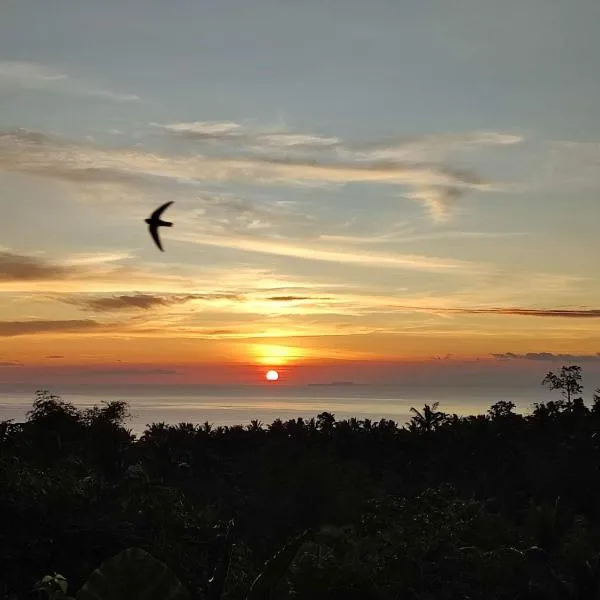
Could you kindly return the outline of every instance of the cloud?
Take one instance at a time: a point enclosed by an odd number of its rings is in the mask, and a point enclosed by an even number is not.
[[[198,207],[190,210],[182,221],[191,225],[197,231],[214,235],[239,233],[249,235],[260,235],[280,233],[286,227],[286,235],[292,235],[292,230],[296,236],[313,232],[316,225],[316,218],[296,210],[282,202],[254,202],[229,194],[208,195],[203,193],[196,200]]]
[[[129,185],[148,185],[153,179],[162,178],[174,184],[229,181],[277,185],[340,185],[356,183],[371,183],[394,186],[406,186],[416,191],[414,197],[436,207],[444,200],[454,199],[470,190],[492,190],[492,184],[467,171],[429,162],[360,159],[352,155],[341,160],[339,156],[323,157],[236,155],[222,157],[212,156],[164,155],[136,148],[105,149],[88,143],[75,143],[32,132],[18,130],[0,133],[0,170],[50,178],[77,184],[121,183]]]
[[[311,260],[387,268],[404,268],[410,270],[445,273],[454,273],[474,275],[485,272],[483,265],[465,261],[426,256],[377,252],[357,252],[347,251],[325,247],[298,245],[276,240],[254,239],[235,237],[200,235],[183,235],[172,236],[177,240],[203,245],[231,248],[260,253],[273,254]]]
[[[57,360],[63,359],[66,357],[62,355],[49,355],[45,357],[46,359]]]
[[[221,122],[199,121],[197,122],[181,122],[162,125],[155,123],[151,123],[151,125],[165,130],[183,137],[200,140],[211,140],[228,139],[234,137],[244,137],[246,136],[241,125],[233,122]]]
[[[122,295],[117,295],[89,298],[56,297],[56,299],[69,304],[75,305],[94,312],[111,312],[133,310],[141,310],[146,311],[154,308],[165,307],[197,300],[241,300],[241,295],[230,293],[209,293],[211,294],[160,295],[144,294]]]
[[[78,370],[78,374],[86,376],[120,376],[143,375],[174,375],[179,374],[179,371],[173,369],[155,368],[116,368],[112,369],[102,368],[96,369],[88,369]]]
[[[485,181],[465,171],[426,164],[401,163],[392,161],[362,162],[321,161],[287,157],[232,157],[228,158],[174,155],[164,156],[133,148],[109,150],[83,143],[72,143],[29,132],[18,130],[0,133],[0,169],[70,181],[91,182],[114,181],[116,176],[128,181],[134,175],[141,178],[156,176],[193,181],[218,181],[231,180],[276,183],[295,182],[346,183],[366,183],[371,182],[398,185],[455,185],[470,188],[485,187]]]
[[[369,157],[378,160],[417,158],[428,161],[434,155],[446,155],[453,152],[484,147],[503,146],[518,144],[524,141],[524,136],[515,133],[490,131],[479,131],[418,136],[399,136],[383,140],[360,142],[345,141],[337,137],[320,135],[277,128],[269,130],[259,130],[233,122],[200,121],[202,122],[179,122],[162,125],[157,123],[150,124],[177,136],[199,141],[214,140],[230,142],[251,141],[257,146],[261,145],[286,148],[309,148],[328,147],[345,156],[357,155],[361,158]]]
[[[414,199],[424,204],[429,213],[435,221],[444,221],[448,219],[452,205],[464,194],[461,189],[449,186],[425,186],[405,195],[409,198]]]
[[[333,298],[327,297],[322,297],[300,296],[273,296],[266,298],[266,300],[276,302],[285,302],[308,301],[315,301],[330,300]]]
[[[73,254],[62,260],[61,263],[67,267],[79,266],[83,267],[98,266],[118,262],[128,258],[132,258],[132,254],[128,252],[96,252],[92,253],[86,252]]]
[[[555,354],[547,352],[533,352],[521,354],[509,352],[504,353],[495,353],[490,355],[501,360],[521,360],[544,361],[560,361],[573,363],[580,362],[593,362],[600,361],[600,353],[592,354]]]
[[[240,124],[232,122],[181,122],[162,125],[155,123],[150,124],[183,138],[199,141],[238,141],[252,142],[258,150],[262,144],[268,147],[285,148],[312,148],[338,146],[341,142],[340,138],[333,137],[325,137],[312,134],[284,131],[254,132]]]
[[[70,333],[87,332],[105,329],[106,325],[93,320],[85,319],[87,320],[39,320],[17,321],[0,321],[0,337],[11,337],[25,335],[51,333]]]
[[[175,297],[168,298],[163,296],[158,296],[147,294],[139,294],[135,295],[126,295],[105,297],[86,299],[72,301],[90,310],[99,312],[108,311],[106,312],[122,310],[137,309],[146,310],[161,306],[168,306],[175,303],[185,301],[185,298]]]
[[[409,159],[418,160],[442,160],[452,153],[473,150],[479,150],[484,147],[509,146],[522,143],[525,138],[521,135],[514,133],[487,131],[472,131],[474,132],[437,134],[418,136],[402,136],[379,141],[371,141],[359,143],[350,147],[353,151],[372,158],[382,160],[398,159],[403,160]]]
[[[193,284],[192,280],[181,275],[134,268],[121,262],[125,258],[131,257],[130,253],[123,252],[103,253],[81,253],[68,256],[58,260],[51,260],[43,257],[22,255],[0,247],[0,292],[54,292],[59,285],[62,292],[74,292],[78,291],[95,292],[113,291],[115,287],[122,292],[133,290],[137,293],[148,290],[154,293],[161,291],[187,290]]]
[[[65,73],[47,66],[35,63],[22,61],[0,61],[0,87],[5,86],[33,90],[45,89],[47,90],[101,98],[116,102],[128,102],[141,100],[134,94],[123,93],[97,88],[84,82],[74,80]]]
[[[489,308],[467,309],[452,309],[456,312],[472,314],[488,314],[507,315],[526,316],[541,317],[564,318],[586,319],[593,318],[600,318],[600,309],[534,309],[511,307],[513,308]]]
[[[76,267],[59,264],[43,259],[4,251],[0,251],[0,281],[6,282],[13,281],[32,281],[47,280],[66,279],[76,276],[82,272]]]
[[[35,88],[57,82],[63,82],[68,78],[66,74],[59,72],[47,67],[35,63],[20,61],[0,61],[0,82],[17,85],[23,87],[31,87]]]
[[[330,147],[341,145],[341,140],[336,137],[325,137],[314,135],[295,133],[273,133],[258,136],[256,140],[270,146],[288,148],[307,148]]]
[[[534,317],[559,318],[581,319],[600,318],[600,309],[536,309],[513,307],[473,308],[464,307],[434,306],[424,304],[423,306],[413,305],[404,305],[398,304],[389,306],[395,310],[432,313],[440,315],[449,314],[480,315],[525,316]]]
[[[22,367],[24,366],[22,362],[18,361],[0,361],[0,368],[7,368]]]

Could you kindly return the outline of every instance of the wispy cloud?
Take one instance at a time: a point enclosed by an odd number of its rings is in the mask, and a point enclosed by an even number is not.
[[[594,318],[600,318],[600,309],[538,309],[511,307],[509,308],[492,308],[470,309],[456,309],[457,312],[461,312],[467,314],[487,314],[504,315],[523,316],[538,317],[561,318],[587,319]]]
[[[506,132],[480,131],[413,136],[406,135],[380,140],[355,142],[332,136],[324,136],[311,133],[292,131],[281,127],[262,129],[229,121],[199,121],[197,122],[179,122],[162,125],[157,123],[151,125],[173,134],[193,140],[202,141],[209,140],[245,142],[251,140],[257,145],[264,144],[270,146],[293,148],[330,147],[338,153],[348,157],[354,155],[359,157],[380,160],[421,160],[425,161],[445,157],[453,152],[498,146],[507,146],[521,143],[525,140],[521,134]]]
[[[24,366],[22,362],[18,361],[0,361],[0,368],[11,368],[20,367]]]
[[[311,302],[316,301],[331,300],[331,297],[325,297],[303,296],[271,296],[265,299],[269,301],[274,302]]]
[[[175,375],[179,373],[179,371],[175,369],[153,368],[133,368],[129,367],[115,368],[98,367],[93,369],[79,369],[78,373],[85,376],[100,376],[107,377],[140,375],[144,376],[161,375]]]
[[[37,90],[43,89],[53,91],[100,98],[116,102],[128,102],[141,100],[137,95],[117,92],[96,87],[81,80],[72,78],[62,71],[42,64],[22,61],[0,61],[0,87],[16,87],[24,89]]]
[[[483,307],[485,308],[474,307],[436,306],[428,304],[418,305],[404,305],[400,303],[394,306],[394,310],[407,311],[424,312],[440,314],[487,315],[537,317],[556,318],[579,319],[591,319],[600,318],[600,309],[538,309],[514,307]],[[453,300],[449,297],[449,303]]]
[[[548,352],[532,352],[523,354],[510,352],[503,353],[495,353],[490,355],[501,360],[520,360],[543,361],[559,361],[572,363],[581,362],[593,362],[600,361],[600,353],[590,354],[556,354]]]
[[[217,156],[164,155],[137,147],[108,149],[88,143],[77,143],[33,132],[19,130],[0,133],[0,170],[46,177],[78,184],[149,184],[153,178],[166,178],[174,184],[228,181],[261,185],[340,185],[357,183],[407,187],[411,196],[427,205],[435,216],[446,214],[449,203],[470,190],[486,191],[495,188],[492,184],[471,172],[446,165],[427,162],[374,159],[353,155],[311,156],[264,154]],[[203,135],[232,137],[236,130],[221,132],[215,125],[215,131]],[[291,139],[279,136],[289,144]]]
[[[378,140],[370,142],[364,142],[350,146],[350,149],[365,156],[381,160],[443,160],[453,153],[477,150],[488,147],[503,146],[510,146],[522,143],[525,139],[523,135],[507,132],[485,131],[473,131],[473,132],[439,134],[417,136],[401,136],[384,140]]]
[[[162,295],[143,294],[123,295],[116,295],[97,297],[74,297],[70,295],[55,296],[57,300],[95,312],[113,312],[133,310],[139,310],[146,311],[157,308],[164,308],[197,300],[207,301],[224,300],[237,301],[241,300],[241,295],[229,293],[206,293],[208,294]]]
[[[8,337],[37,334],[47,334],[88,332],[98,331],[104,329],[105,325],[93,320],[85,319],[87,320],[35,320],[13,321],[0,321],[0,337]]]
[[[307,148],[330,147],[338,146],[342,141],[336,137],[326,137],[315,135],[296,133],[282,133],[263,134],[257,137],[257,141],[270,146],[286,148]]]
[[[209,140],[237,144],[249,143],[252,150],[264,155],[276,148],[284,149],[289,152],[296,150],[330,150],[341,163],[348,162],[358,165],[379,165],[392,164],[412,170],[427,165],[432,171],[449,172],[439,165],[456,154],[490,148],[520,144],[525,138],[520,134],[508,132],[481,131],[413,136],[399,136],[390,139],[358,142],[346,141],[341,138],[281,130],[270,132],[259,131],[238,123],[228,122],[193,122],[189,123],[175,123],[163,126],[155,125],[170,133],[200,142]],[[466,173],[452,172],[456,175],[456,182],[433,180],[403,181],[407,185],[415,189],[405,195],[422,203],[434,219],[439,221],[448,219],[453,205],[470,189],[492,189],[491,185],[479,180],[475,181]]]
[[[194,207],[187,211],[180,221],[183,225],[188,225],[200,233],[205,233],[211,235],[222,235],[243,234],[251,236],[259,236],[284,235],[288,237],[295,237],[313,234],[318,220],[293,206],[279,201],[251,201],[232,194],[209,194],[201,193],[194,198]]]
[[[59,264],[36,257],[22,255],[4,251],[0,251],[0,282],[17,281],[60,280],[74,277],[81,274],[81,270],[74,266]]]
[[[297,182],[340,183],[377,183],[393,185],[452,185],[473,189],[478,188],[485,189],[487,184],[477,176],[465,171],[442,166],[384,161],[371,162],[359,161],[324,161],[285,157],[232,157],[226,158],[177,155],[165,156],[135,148],[106,149],[88,144],[71,142],[32,132],[17,130],[0,133],[0,169],[70,181],[95,182],[122,180],[130,182],[133,177],[144,178],[155,176],[194,181],[242,181],[289,184]]]
[[[466,261],[416,255],[376,252],[366,252],[342,250],[320,246],[297,245],[283,241],[237,237],[182,234],[173,235],[173,239],[184,241],[194,244],[231,248],[259,253],[273,254],[311,260],[387,268],[402,268],[410,270],[445,273],[453,273],[473,275],[487,271],[486,265]]]
[[[180,122],[163,125],[156,123],[151,123],[151,126],[160,128],[183,137],[200,140],[219,140],[243,137],[247,135],[240,124],[232,122],[222,122],[198,121],[196,122]]]
[[[189,290],[193,283],[192,278],[182,275],[145,270],[141,267],[134,267],[121,261],[131,255],[127,253],[117,253],[79,254],[61,259],[52,259],[41,256],[24,255],[7,250],[0,250],[0,292],[55,292],[57,288],[64,292],[74,292],[79,291],[96,292],[111,291],[115,289],[126,291],[160,291]]]
[[[416,241],[450,239],[464,239],[507,238],[533,235],[531,233],[523,231],[519,232],[501,231],[479,231],[447,230],[423,232],[416,232],[414,227],[398,228],[391,226],[387,230],[378,234],[368,235],[320,234],[317,238],[323,241],[344,244],[371,245],[383,245],[393,243],[411,243]]]
[[[452,205],[464,194],[461,189],[448,186],[423,186],[414,192],[406,194],[407,197],[414,199],[424,204],[432,218],[436,221],[444,221],[448,219]]]
[[[204,121],[202,122],[181,122],[162,125],[155,123],[150,124],[185,139],[200,141],[231,141],[251,143],[254,149],[260,149],[261,145],[273,148],[299,149],[337,146],[341,145],[341,139],[334,137],[328,137],[298,132],[277,130],[255,131],[238,123],[232,122],[218,122]]]

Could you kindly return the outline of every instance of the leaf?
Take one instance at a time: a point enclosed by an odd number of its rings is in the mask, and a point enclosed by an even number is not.
[[[233,544],[233,530],[235,524],[233,518],[228,522],[225,534],[219,536],[221,542],[217,559],[213,574],[208,583],[207,594],[208,600],[221,600],[229,569]]]
[[[311,532],[310,530],[305,530],[303,533],[295,537],[274,555],[271,559],[266,562],[262,571],[255,579],[246,600],[268,600],[277,585],[294,559],[299,549]]]
[[[76,596],[76,600],[189,600],[190,595],[174,573],[163,563],[155,558],[147,552],[139,548],[129,548],[104,562],[98,569],[94,570],[85,584]]]

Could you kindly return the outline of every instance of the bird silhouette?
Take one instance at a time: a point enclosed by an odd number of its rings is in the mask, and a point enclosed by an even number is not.
[[[162,214],[174,201],[169,201],[162,205],[153,212],[150,217],[144,220],[148,225],[150,234],[159,249],[164,252],[158,233],[158,227],[173,227],[173,222],[164,221],[160,218]]]

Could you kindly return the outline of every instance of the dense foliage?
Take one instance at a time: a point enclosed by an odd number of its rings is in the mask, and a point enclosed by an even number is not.
[[[292,537],[310,529],[272,597],[304,599],[431,599],[600,598],[600,395],[586,405],[581,397],[581,369],[574,366],[547,375],[542,383],[561,394],[558,399],[534,405],[530,415],[515,414],[511,401],[498,402],[484,415],[464,417],[442,413],[436,404],[417,411],[404,428],[391,421],[339,420],[325,411],[314,419],[230,427],[152,424],[137,441],[126,428],[127,404],[115,401],[83,411],[46,392],[38,392],[26,423],[0,422],[0,598],[33,598],[35,582],[52,573],[62,573],[73,589],[80,589],[95,568],[108,558],[130,547],[141,548],[164,563],[196,598],[208,598],[227,524],[234,543],[223,592],[226,599],[243,598],[266,561]]]

